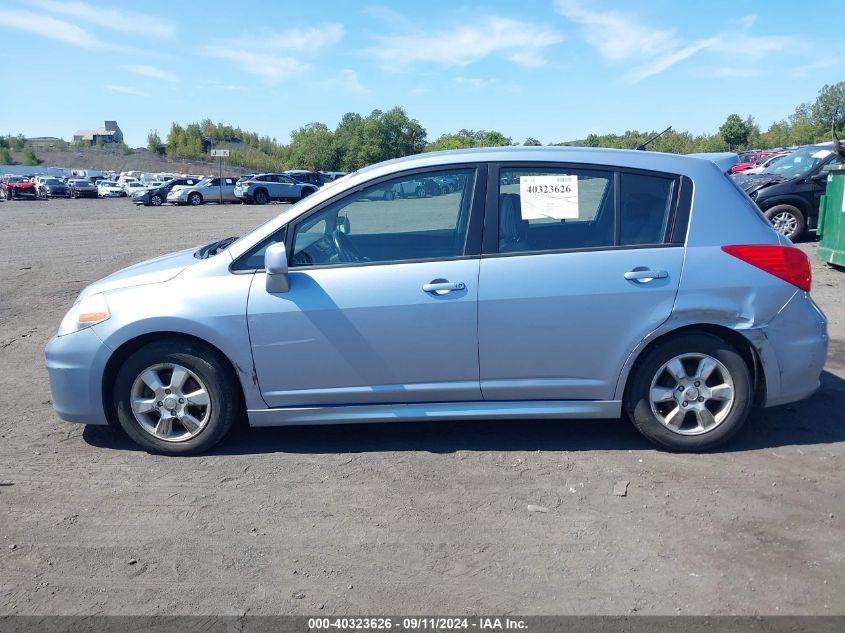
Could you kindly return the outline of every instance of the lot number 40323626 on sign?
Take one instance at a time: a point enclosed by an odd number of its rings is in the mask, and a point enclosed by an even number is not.
[[[523,176],[520,180],[521,216],[525,220],[549,218],[556,219],[577,219],[579,215],[579,204],[578,179],[576,175],[555,175],[551,176]]]

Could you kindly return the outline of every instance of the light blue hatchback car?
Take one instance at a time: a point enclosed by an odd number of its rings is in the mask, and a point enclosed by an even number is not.
[[[827,350],[826,318],[811,299],[809,259],[774,230],[749,198],[710,160],[641,151],[524,147],[429,153],[374,165],[329,184],[242,238],[231,238],[131,266],[85,288],[45,350],[54,404],[61,419],[90,424],[116,423],[142,447],[159,453],[182,454],[206,450],[221,440],[244,411],[252,426],[424,420],[628,417],[645,436],[662,447],[683,451],[704,450],[727,440],[743,425],[753,405],[773,406],[805,398],[817,389]],[[453,191],[434,197],[385,197],[382,192],[430,177],[456,183]]]

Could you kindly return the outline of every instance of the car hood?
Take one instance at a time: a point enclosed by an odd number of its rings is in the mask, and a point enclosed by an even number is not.
[[[191,248],[152,259],[127,267],[89,285],[81,292],[80,297],[98,293],[141,285],[165,282],[175,277],[189,266],[198,261],[193,255],[197,248]]]
[[[785,181],[785,177],[765,174],[744,174],[740,173],[734,176],[736,183],[749,195],[759,190],[774,184],[780,183]]]

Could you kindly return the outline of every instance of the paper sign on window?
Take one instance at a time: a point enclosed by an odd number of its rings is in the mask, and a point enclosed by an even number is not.
[[[556,219],[577,219],[579,215],[578,177],[574,175],[554,175],[552,176],[521,176],[520,181],[521,215],[524,220],[551,218]]]

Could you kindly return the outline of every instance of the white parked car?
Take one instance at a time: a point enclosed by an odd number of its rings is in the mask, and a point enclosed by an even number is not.
[[[129,194],[115,181],[108,181],[104,180],[98,182],[98,196],[102,198],[109,197],[125,197]]]

